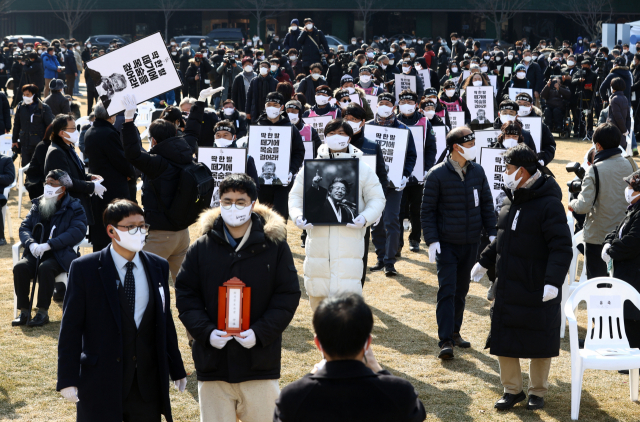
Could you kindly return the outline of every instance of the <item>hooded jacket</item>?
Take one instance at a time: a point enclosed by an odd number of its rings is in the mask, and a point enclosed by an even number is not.
[[[600,95],[603,100],[606,100],[609,96],[610,87],[612,80],[616,77],[620,77],[625,83],[625,87],[624,94],[628,101],[631,102],[631,87],[633,84],[632,76],[627,66],[614,66],[610,72],[601,84],[599,90]]]
[[[366,220],[366,226],[360,229],[337,225],[315,226],[307,230],[308,237],[305,243],[304,284],[308,295],[316,297],[330,297],[342,292],[352,292],[362,295],[362,286],[361,281],[363,269],[364,239],[366,228],[374,223],[382,214],[386,202],[383,190],[376,172],[360,159],[358,169],[358,211]],[[294,223],[298,217],[304,217],[304,167],[297,176],[290,193],[288,205],[291,218]],[[327,145],[323,143],[318,150],[318,159],[327,159],[360,158],[364,153],[352,145],[348,145],[348,152],[330,155]]]
[[[283,218],[266,206],[255,204],[252,213],[250,231],[247,241],[237,250],[230,245],[226,238],[219,207],[203,212],[198,223],[201,236],[189,247],[176,281],[176,304],[180,319],[194,339],[192,354],[198,381],[224,381],[230,383],[237,383],[254,380],[279,379],[281,362],[282,334],[293,318],[301,296],[296,268],[286,238],[286,224]],[[213,348],[209,341],[212,331],[218,328],[218,288],[235,276],[251,288],[250,327],[254,332],[257,340],[254,347],[247,349],[234,340],[229,341],[222,349]]]

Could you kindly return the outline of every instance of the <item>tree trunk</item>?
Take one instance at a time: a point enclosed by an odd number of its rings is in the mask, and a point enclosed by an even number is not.
[[[69,39],[72,39],[73,37],[73,32],[74,28],[69,24],[67,22],[67,25],[69,33]]]
[[[501,32],[502,22],[498,21],[494,21],[495,34],[495,38],[499,40],[501,39]]]

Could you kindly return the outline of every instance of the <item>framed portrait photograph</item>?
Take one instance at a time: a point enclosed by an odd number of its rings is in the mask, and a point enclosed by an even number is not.
[[[345,225],[352,222],[358,216],[359,204],[359,159],[317,159],[315,160],[305,160],[304,165],[304,178],[303,215],[307,222],[316,225]]]

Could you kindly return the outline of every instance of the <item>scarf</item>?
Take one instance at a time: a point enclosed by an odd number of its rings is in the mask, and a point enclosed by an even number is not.
[[[396,117],[394,113],[393,113],[387,118],[383,118],[376,114],[375,121],[376,124],[380,126],[385,126],[390,127],[394,125],[396,121]]]

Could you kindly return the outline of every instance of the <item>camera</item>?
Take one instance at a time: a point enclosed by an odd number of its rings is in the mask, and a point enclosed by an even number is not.
[[[604,73],[607,61],[607,59],[604,55],[603,53],[598,53],[595,58],[595,66],[597,67],[598,73]]]
[[[582,186],[582,180],[586,173],[585,169],[577,162],[571,162],[566,165],[566,171],[569,173],[574,173],[578,178],[578,180],[572,180],[566,183],[571,194],[577,194],[581,192]]]

